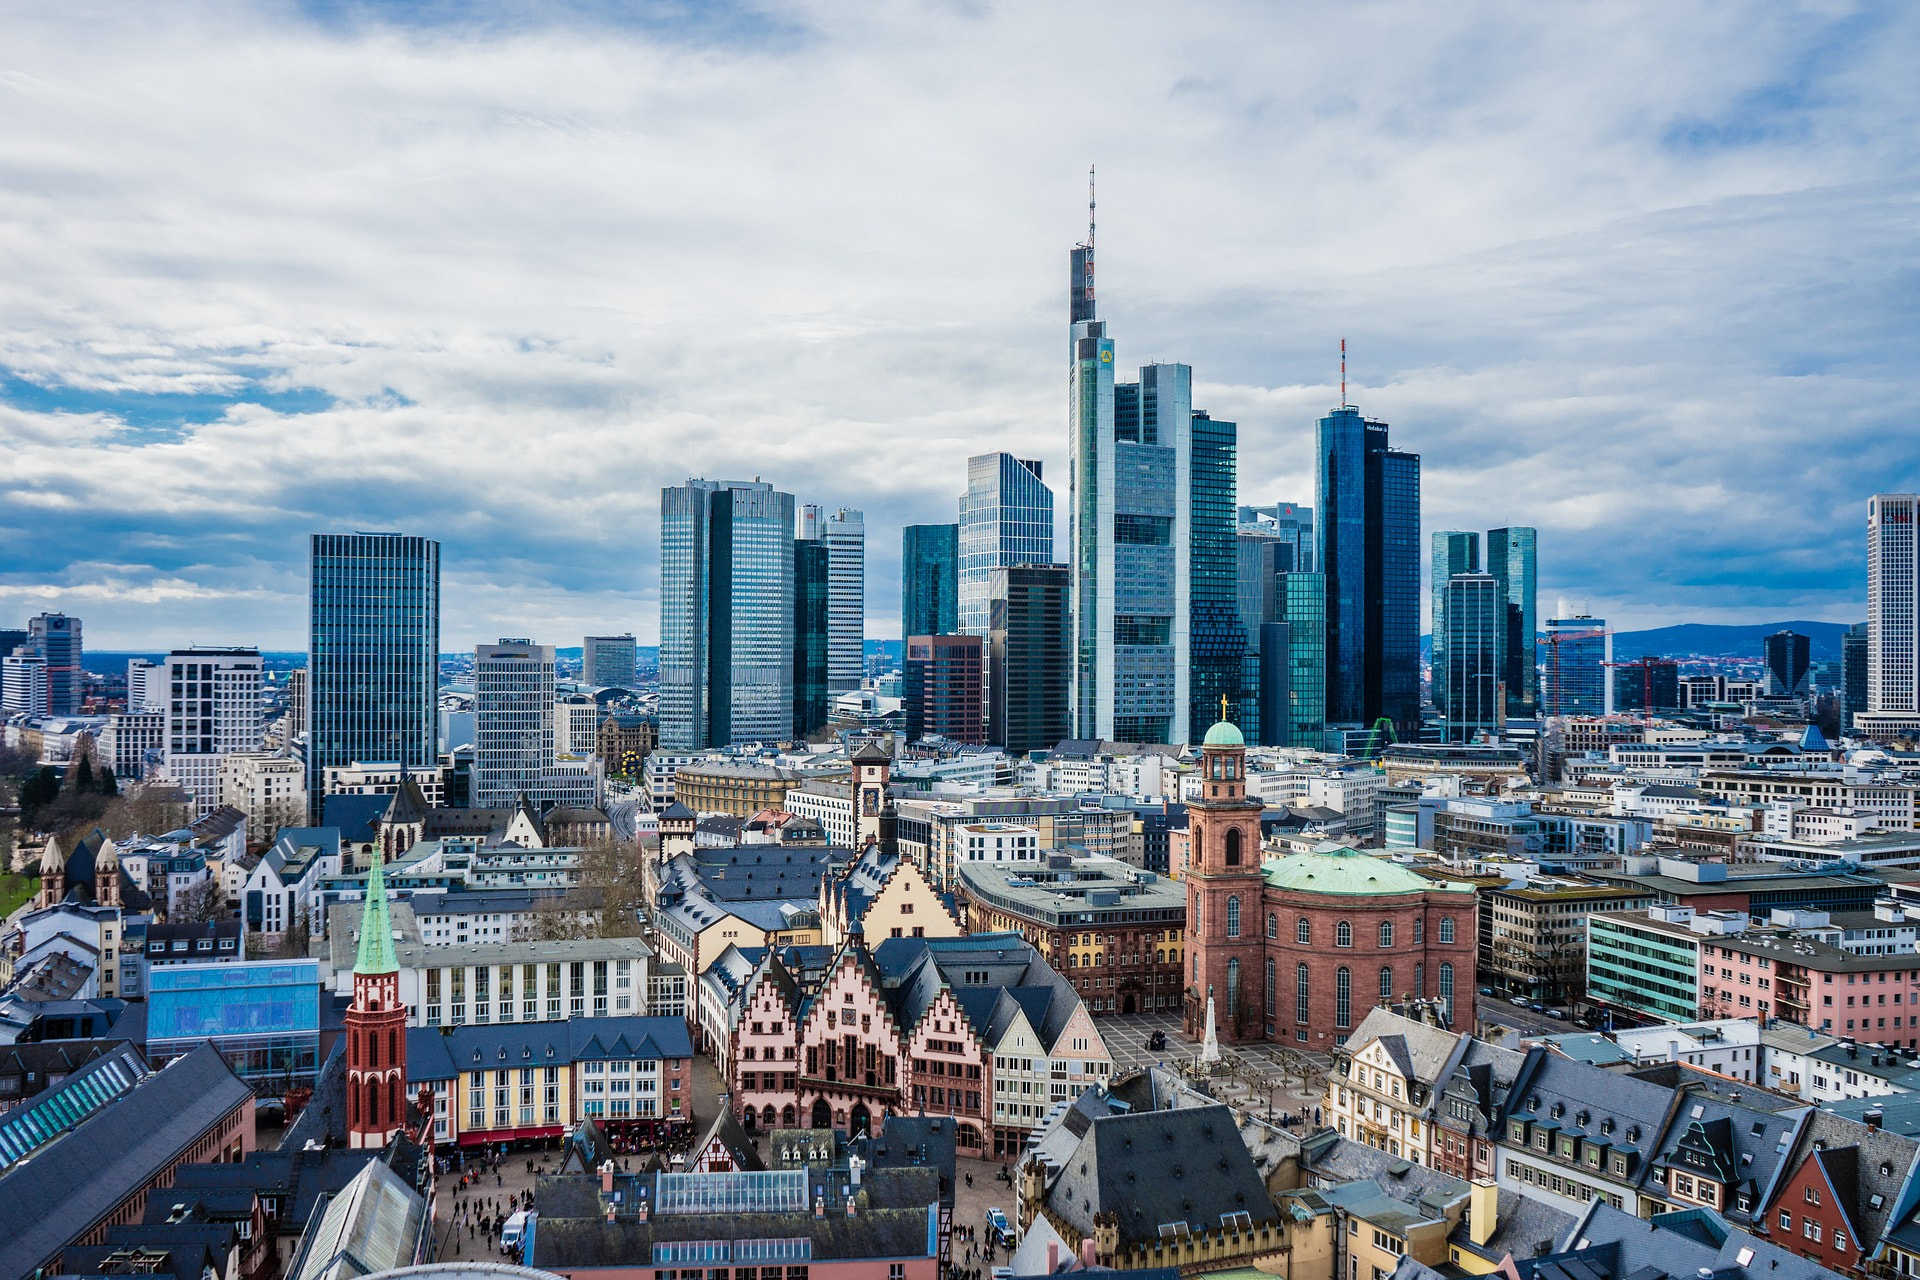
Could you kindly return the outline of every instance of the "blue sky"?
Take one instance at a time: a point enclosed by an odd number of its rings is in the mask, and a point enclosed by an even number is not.
[[[0,61],[0,623],[57,608],[85,618],[91,647],[303,642],[306,533],[389,527],[439,536],[445,546],[444,646],[518,634],[564,644],[606,628],[657,633],[657,490],[691,475],[768,477],[806,500],[867,511],[870,634],[894,634],[901,524],[951,518],[968,454],[1010,448],[1064,476],[1065,250],[1083,233],[1085,165],[1100,163],[1101,304],[1125,366],[1171,358],[1194,365],[1197,403],[1240,424],[1242,501],[1311,500],[1311,423],[1334,401],[1339,338],[1349,340],[1354,400],[1421,456],[1428,529],[1539,525],[1544,610],[1564,599],[1625,625],[1861,616],[1865,496],[1920,487],[1919,12],[1897,3],[1233,4],[1054,6],[953,3],[35,6],[10,13]]]

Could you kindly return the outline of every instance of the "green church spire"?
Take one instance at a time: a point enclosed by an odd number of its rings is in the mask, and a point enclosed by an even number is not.
[[[398,964],[392,941],[392,928],[380,850],[376,845],[373,851],[359,935],[355,974],[385,974],[398,972]]]

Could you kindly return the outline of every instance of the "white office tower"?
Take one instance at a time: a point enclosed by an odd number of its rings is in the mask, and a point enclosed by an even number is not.
[[[174,650],[163,660],[161,681],[166,711],[164,746],[166,777],[192,795],[196,816],[204,816],[218,806],[218,783],[221,758],[235,752],[252,752],[261,749],[265,720],[262,692],[264,665],[257,648],[196,647]]]
[[[165,674],[163,665],[135,657],[128,662],[126,710],[130,713],[152,710],[165,710],[167,700],[164,685]]]
[[[864,670],[865,528],[862,511],[843,508],[821,522],[820,537],[827,547],[828,563],[827,651],[829,695],[859,691]]]
[[[474,664],[475,751],[472,786],[474,807],[502,807],[516,804],[522,795],[537,799],[543,776],[555,760],[555,656],[553,647],[521,639],[503,639],[497,644],[476,646]]]
[[[1855,714],[1854,729],[1874,739],[1910,737],[1920,732],[1920,602],[1920,547],[1916,540],[1916,521],[1920,519],[1920,494],[1877,494],[1869,499],[1868,526],[1867,711]]]
[[[0,660],[0,708],[10,714],[47,715],[50,703],[45,660],[24,654],[13,654]]]

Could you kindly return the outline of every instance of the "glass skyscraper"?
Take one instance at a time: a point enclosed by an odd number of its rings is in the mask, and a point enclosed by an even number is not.
[[[828,554],[826,545],[816,538],[797,537],[794,541],[793,733],[800,736],[812,735],[828,723],[830,698],[828,693],[827,660]]]
[[[955,524],[905,525],[902,549],[902,637],[958,634],[959,525]]]
[[[1489,530],[1486,536],[1485,571],[1499,582],[1506,606],[1506,625],[1503,658],[1508,716],[1531,716],[1539,712],[1539,688],[1537,592],[1537,530],[1531,527],[1509,527]]]
[[[1191,422],[1190,467],[1190,529],[1189,642],[1191,673],[1187,721],[1189,732],[1209,726],[1221,717],[1223,696],[1229,711],[1258,712],[1247,696],[1243,657],[1256,641],[1242,624],[1239,597],[1237,545],[1237,423],[1214,419],[1204,411],[1194,411]]]
[[[77,618],[62,614],[42,614],[29,619],[24,655],[40,662],[39,676],[44,680],[46,713],[54,716],[75,715],[80,712],[84,697],[82,622]]]
[[[1502,719],[1503,662],[1507,611],[1499,583],[1489,574],[1465,571],[1451,576],[1444,585],[1445,683],[1448,693],[1444,722],[1446,741],[1453,743],[1471,742],[1477,734],[1498,732]],[[1443,650],[1436,633],[1436,655]],[[1438,684],[1442,670],[1436,664],[1435,677]]]
[[[1431,646],[1431,699],[1435,707],[1444,715],[1448,708],[1448,666],[1447,649],[1449,633],[1446,617],[1447,589],[1452,576],[1480,572],[1480,538],[1478,533],[1467,531],[1435,531],[1431,536],[1430,594],[1431,598],[1430,640]]]
[[[316,819],[323,806],[326,769],[362,760],[425,769],[436,762],[440,588],[440,545],[436,540],[393,533],[313,534],[310,543],[309,652],[307,781],[311,808]]]
[[[739,742],[787,739],[793,720],[795,510],[794,497],[763,482],[689,480],[685,485],[662,489],[661,556],[660,746],[674,750],[693,750]]]
[[[1611,658],[1611,639],[1604,620],[1586,616],[1548,620],[1545,632],[1547,657],[1542,701],[1545,714],[1556,716],[1599,716],[1608,712],[1606,664]]]
[[[1807,692],[1811,665],[1809,637],[1789,630],[1783,630],[1764,637],[1763,650],[1767,693],[1772,696],[1797,696]]]
[[[859,691],[864,673],[865,538],[863,512],[843,507],[820,523],[820,538],[828,550],[828,677],[830,694]]]
[[[1286,629],[1287,703],[1284,738],[1272,739],[1281,745],[1324,749],[1326,734],[1327,635],[1324,575],[1317,572],[1287,573],[1280,582],[1279,600]]]
[[[1419,722],[1420,456],[1390,449],[1387,423],[1364,419],[1356,408],[1343,405],[1318,421],[1316,432],[1316,507],[1319,521],[1317,566],[1325,579],[1327,654],[1326,714],[1329,723],[1368,726],[1382,716],[1392,721],[1401,740],[1415,740]]]
[[[988,699],[989,740],[1017,757],[1034,750],[1048,750],[1072,735],[1068,704],[1071,663],[1071,639],[1068,567],[1052,564],[1011,566],[994,570],[989,585]]]
[[[968,461],[968,487],[959,500],[958,551],[958,632],[986,637],[989,631],[990,587],[993,570],[1012,565],[1041,565],[1054,563],[1054,500],[1052,491],[1042,482],[1042,462],[1020,459],[1003,452],[974,456]]]

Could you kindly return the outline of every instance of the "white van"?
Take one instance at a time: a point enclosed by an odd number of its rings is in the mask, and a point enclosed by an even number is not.
[[[531,1213],[524,1209],[515,1212],[508,1218],[502,1229],[500,1240],[501,1252],[511,1257],[517,1257]]]

